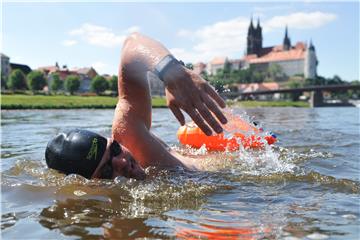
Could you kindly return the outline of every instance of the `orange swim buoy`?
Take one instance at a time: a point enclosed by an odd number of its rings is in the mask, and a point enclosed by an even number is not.
[[[232,137],[228,138],[224,136],[224,133],[207,136],[196,124],[192,122],[180,127],[177,133],[177,136],[181,144],[190,146],[197,149],[205,145],[206,149],[212,151],[223,151],[227,150],[231,151],[235,151],[239,149],[240,143],[244,148],[248,148],[257,149],[263,147],[266,141],[269,145],[276,142],[276,136],[272,134],[266,136],[262,136],[259,134],[262,130],[237,117],[238,118],[233,118],[231,122],[224,126],[225,129],[231,132],[235,132]]]

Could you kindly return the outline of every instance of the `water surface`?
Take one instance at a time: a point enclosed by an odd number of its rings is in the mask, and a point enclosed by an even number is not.
[[[152,131],[172,147],[186,154],[199,155],[199,160],[214,162],[221,160],[223,165],[206,172],[166,171],[147,170],[147,181],[138,181],[118,178],[114,181],[87,180],[75,175],[65,177],[45,167],[44,152],[48,140],[60,131],[72,128],[85,128],[110,136],[113,110],[54,110],[2,111],[1,173],[2,213],[1,226],[3,239],[108,239],[160,238],[243,239],[358,239],[360,235],[359,223],[360,199],[360,173],[359,108],[319,108],[313,109],[291,108],[258,108],[242,110],[234,108],[234,112],[261,122],[264,128],[277,134],[279,141],[275,147],[269,147],[261,151],[240,150],[236,153],[211,155],[203,152],[186,149],[179,146],[175,134],[179,125],[167,109],[154,109]]]

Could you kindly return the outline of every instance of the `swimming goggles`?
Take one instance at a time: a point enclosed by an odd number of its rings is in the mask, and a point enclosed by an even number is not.
[[[101,168],[100,173],[100,178],[105,179],[112,179],[113,173],[112,158],[120,155],[123,151],[120,145],[120,144],[115,141],[113,141],[110,146],[110,157],[109,159],[103,167]]]

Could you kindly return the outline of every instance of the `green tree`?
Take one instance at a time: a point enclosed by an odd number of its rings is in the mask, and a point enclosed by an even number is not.
[[[206,71],[204,69],[200,74],[200,75],[204,80],[209,81],[209,77]]]
[[[42,72],[38,71],[31,71],[27,76],[27,80],[29,88],[34,92],[34,91],[41,90],[47,85],[47,82]]]
[[[215,90],[219,93],[221,93],[225,90],[224,85],[224,83],[222,81],[216,80],[211,81],[210,79],[210,83],[213,87],[214,85]]]
[[[250,83],[252,82],[252,78],[253,70],[251,66],[250,68],[244,69],[239,71],[239,74],[238,79],[239,83]]]
[[[302,84],[298,81],[293,80],[288,83],[288,87],[293,89],[296,88],[301,88],[302,86]],[[295,93],[291,93],[290,96],[293,102],[294,101],[298,101],[300,96],[301,96],[302,93],[300,92],[293,92]]]
[[[79,89],[80,85],[80,80],[78,76],[74,75],[71,75],[67,77],[65,81],[65,86],[66,90],[70,92],[71,95]]]
[[[227,59],[224,64],[224,66],[223,70],[224,74],[230,74],[231,70],[231,64]]]
[[[266,74],[270,81],[275,81],[283,75],[283,71],[280,65],[278,64],[270,64],[268,68],[267,69]]]
[[[192,63],[188,63],[184,66],[187,68],[191,70],[193,70],[193,64]]]
[[[91,90],[97,93],[98,94],[104,92],[108,87],[108,83],[106,79],[102,76],[97,75],[97,76],[94,77],[91,82]]]
[[[109,89],[112,91],[117,93],[118,91],[118,77],[115,75],[113,75],[109,81]]]
[[[10,89],[15,90],[26,90],[27,88],[26,78],[24,74],[21,70],[17,69],[16,69],[10,73],[8,80],[8,84],[7,84]]]
[[[59,74],[55,73],[51,75],[52,79],[51,88],[51,90],[56,92],[56,91],[60,90],[63,86],[63,81],[60,79]]]
[[[262,73],[263,72],[257,71],[256,71],[252,73],[252,81],[250,82],[261,83],[264,81],[264,77]]]
[[[334,75],[333,78],[331,78],[327,79],[327,85],[335,85],[344,84],[344,82],[338,75]]]

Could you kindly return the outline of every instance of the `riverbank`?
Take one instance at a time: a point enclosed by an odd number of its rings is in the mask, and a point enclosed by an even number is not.
[[[228,103],[226,103],[230,106],[233,106],[245,108],[267,107],[302,107],[306,108],[310,107],[310,104],[308,102],[296,101],[297,102],[293,101],[235,101],[237,102],[232,101],[228,101]]]
[[[17,94],[13,95],[1,95],[1,108],[4,109],[71,109],[84,108],[107,109],[115,108],[117,100],[117,97],[101,96],[71,96],[57,95],[53,96],[35,95],[26,95]],[[309,103],[305,102],[279,101],[243,101],[237,102],[229,101],[227,105],[246,108],[265,107],[309,107]],[[166,108],[166,99],[159,97],[152,98],[152,108]]]
[[[115,108],[117,101],[117,97],[101,96],[70,96],[58,95],[54,96],[34,95],[22,95],[1,95],[1,108],[4,109],[65,109],[88,108],[94,108],[98,109]],[[163,108],[167,107],[166,102],[164,98],[156,97],[152,99],[152,106],[155,108]]]

